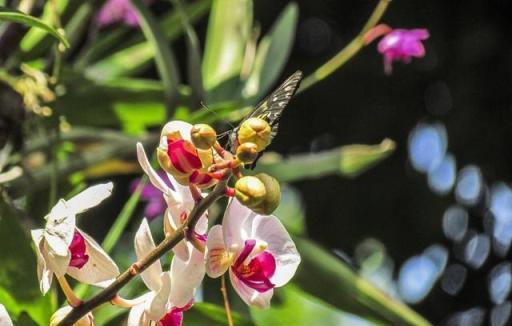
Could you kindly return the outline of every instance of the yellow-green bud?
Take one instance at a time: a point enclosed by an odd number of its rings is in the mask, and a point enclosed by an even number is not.
[[[254,161],[258,156],[258,148],[256,144],[249,142],[245,143],[243,143],[238,146],[236,151],[236,155],[239,160],[243,163],[246,164],[250,164],[254,162]]]
[[[251,208],[261,203],[264,199],[266,195],[265,185],[258,178],[251,176],[246,176],[241,178],[236,182],[235,187],[235,195],[238,200],[244,205]]]
[[[280,205],[281,194],[279,182],[276,179],[269,175],[264,173],[261,173],[254,176],[257,178],[264,184],[266,193],[265,198],[257,206],[251,207],[253,211],[259,214],[265,215],[269,215]]]
[[[258,152],[262,151],[271,143],[271,138],[272,130],[268,122],[260,118],[249,118],[241,124],[240,128],[238,132],[238,138],[239,144],[242,144],[250,142],[256,144]]]
[[[209,149],[214,146],[217,139],[217,135],[214,129],[210,126],[206,124],[197,124],[192,127],[191,132],[191,139],[194,145],[199,149],[205,150]]]

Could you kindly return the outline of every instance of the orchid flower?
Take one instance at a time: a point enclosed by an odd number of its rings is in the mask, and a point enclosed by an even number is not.
[[[179,307],[186,305],[193,297],[203,278],[205,273],[204,256],[203,252],[195,248],[193,244],[186,240],[181,240],[173,249],[174,255],[171,265],[171,278],[181,280],[175,283],[171,291],[171,301]],[[142,145],[138,142],[137,147],[137,154],[139,162],[142,168],[147,175],[151,183],[162,192],[167,204],[168,208],[164,217],[164,228],[167,235],[172,234],[182,225],[195,205],[195,201],[192,196],[189,188],[180,184],[170,175],[168,175],[171,186],[167,185],[151,166],[146,155]],[[208,223],[206,212],[199,219],[195,227],[194,233],[190,235],[196,240],[201,243],[205,243]]]
[[[192,125],[182,121],[176,120],[168,123],[163,127],[159,146],[157,150],[158,159],[161,166],[165,171],[173,175],[177,182],[183,185],[194,184],[202,188],[206,188],[211,186],[216,183],[216,179],[212,178],[208,171],[208,169],[217,157],[217,153],[212,153],[212,150],[203,150],[196,148],[192,142],[191,137]]]
[[[427,29],[393,29],[384,24],[380,24],[371,29],[365,36],[365,43],[368,44],[380,36],[384,35],[378,44],[378,51],[383,55],[384,61],[384,69],[387,75],[392,72],[392,63],[395,61],[402,61],[406,63],[410,62],[412,57],[420,58],[425,55],[425,49],[422,43],[422,41],[429,38],[429,33]]]
[[[211,228],[207,241],[206,270],[208,275],[213,278],[219,277],[228,270],[232,285],[241,298],[249,305],[264,308],[269,306],[274,287],[284,286],[293,276],[300,262],[300,257],[295,245],[284,227],[276,217],[259,215],[241,204],[237,199],[233,197],[224,216],[222,226],[218,225]]]
[[[189,309],[191,305],[191,297],[185,298],[186,302],[181,306],[176,305],[172,299],[170,294],[173,289],[173,285],[171,281],[171,272],[163,272],[160,260],[158,260],[142,272],[141,276],[144,283],[150,291],[141,297],[141,302],[132,307],[128,319],[127,326],[136,326],[149,325],[151,321],[160,322],[160,325],[169,325],[176,326],[180,325],[183,317],[183,311]],[[144,218],[135,236],[135,249],[137,257],[139,260],[147,256],[150,252],[156,248],[147,220]],[[182,278],[175,282],[186,282],[186,279]],[[194,268],[194,266],[189,267]]]
[[[118,22],[122,22],[129,26],[138,27],[140,23],[138,15],[136,10],[133,6],[130,0],[108,0],[101,8],[96,16],[96,21],[100,27],[106,26]],[[143,1],[149,4],[152,1]]]
[[[119,273],[118,267],[95,240],[76,226],[76,215],[98,205],[111,194],[113,186],[111,182],[90,187],[69,200],[60,199],[45,218],[47,223],[44,229],[31,230],[32,238],[35,244],[37,256],[37,272],[42,293],[46,294],[51,285],[53,274],[60,278],[67,274],[81,282],[102,287],[107,286]]]
[[[12,320],[11,319],[5,308],[1,303],[0,305],[0,325],[5,326],[13,326]]]

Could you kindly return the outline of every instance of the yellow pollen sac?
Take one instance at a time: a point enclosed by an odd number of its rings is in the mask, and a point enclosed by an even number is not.
[[[239,144],[250,143],[254,143],[257,147],[257,151],[260,152],[264,150],[270,143],[272,138],[272,129],[268,123],[268,122],[260,118],[249,118],[241,124],[240,128],[238,132],[238,140]]]
[[[263,200],[256,205],[250,208],[256,213],[265,215],[269,215],[279,206],[281,197],[280,186],[278,181],[274,178],[269,175],[264,173],[261,173],[254,176],[261,181],[265,188],[265,196]]]
[[[263,201],[266,195],[265,185],[258,178],[251,176],[246,176],[241,178],[236,182],[235,187],[235,195],[238,200],[244,205],[251,208],[256,206]]]
[[[254,162],[258,156],[258,147],[256,144],[249,142],[248,142],[240,144],[237,148],[236,153],[237,158],[244,164],[250,164]]]

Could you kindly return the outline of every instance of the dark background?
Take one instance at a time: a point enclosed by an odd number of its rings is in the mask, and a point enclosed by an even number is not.
[[[395,28],[428,28],[431,36],[426,42],[426,56],[407,65],[395,64],[392,76],[383,73],[382,59],[374,44],[370,45],[333,75],[297,97],[283,116],[279,135],[272,145],[273,149],[283,153],[314,151],[352,143],[378,143],[387,136],[397,142],[397,150],[391,157],[357,179],[351,180],[335,176],[295,183],[303,196],[306,206],[308,231],[311,237],[330,248],[337,248],[351,254],[358,243],[369,236],[382,241],[398,267],[406,259],[419,253],[432,243],[440,243],[450,248],[452,244],[444,239],[441,222],[444,210],[455,201],[453,195],[439,196],[429,190],[425,177],[412,170],[407,158],[407,139],[410,131],[419,121],[440,121],[446,125],[449,143],[448,150],[456,156],[458,170],[469,163],[481,167],[487,185],[500,181],[510,182],[512,175],[512,99],[511,4],[506,1],[396,1],[391,3],[382,21]],[[299,1],[300,17],[295,46],[283,77],[298,69],[310,73],[347,44],[358,33],[377,1],[351,1],[317,0]],[[470,270],[463,291],[455,297],[445,294],[437,284],[425,301],[413,307],[437,324],[454,312],[475,307],[491,308],[487,290],[487,273],[500,259],[492,256],[480,270]],[[266,30],[287,2],[267,0],[255,2],[255,17]],[[477,208],[470,212],[472,226],[481,232],[483,209]],[[456,260],[450,254],[450,262]]]

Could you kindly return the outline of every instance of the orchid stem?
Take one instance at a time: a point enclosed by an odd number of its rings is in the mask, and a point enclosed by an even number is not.
[[[64,276],[59,276],[61,277],[57,277],[58,282],[70,306],[75,307],[81,305],[82,301],[76,296],[71,287]]]
[[[118,292],[134,278],[148,268],[152,264],[161,257],[177,245],[180,241],[184,239],[186,229],[193,230],[199,219],[215,201],[224,196],[224,192],[227,185],[227,179],[219,182],[209,194],[195,205],[184,224],[177,229],[175,233],[167,237],[153,250],[145,257],[139,260],[135,263],[138,267],[135,274],[130,267],[121,274],[107,287],[88,300],[83,302],[72,310],[57,326],[69,326],[73,325],[83,316],[95,308],[104,303],[111,301],[116,297]]]
[[[333,57],[328,61],[317,69],[303,80],[300,87],[297,91],[297,94],[309,88],[318,82],[326,78],[346,63],[350,59],[361,50],[364,45],[364,35],[379,22],[386,10],[391,0],[380,0],[370,17],[360,32],[352,41]]]
[[[224,273],[221,277],[221,290],[220,288],[223,297],[224,305],[226,313],[227,320],[228,322],[228,326],[234,326],[229,301],[226,284],[225,279],[225,275]]]

